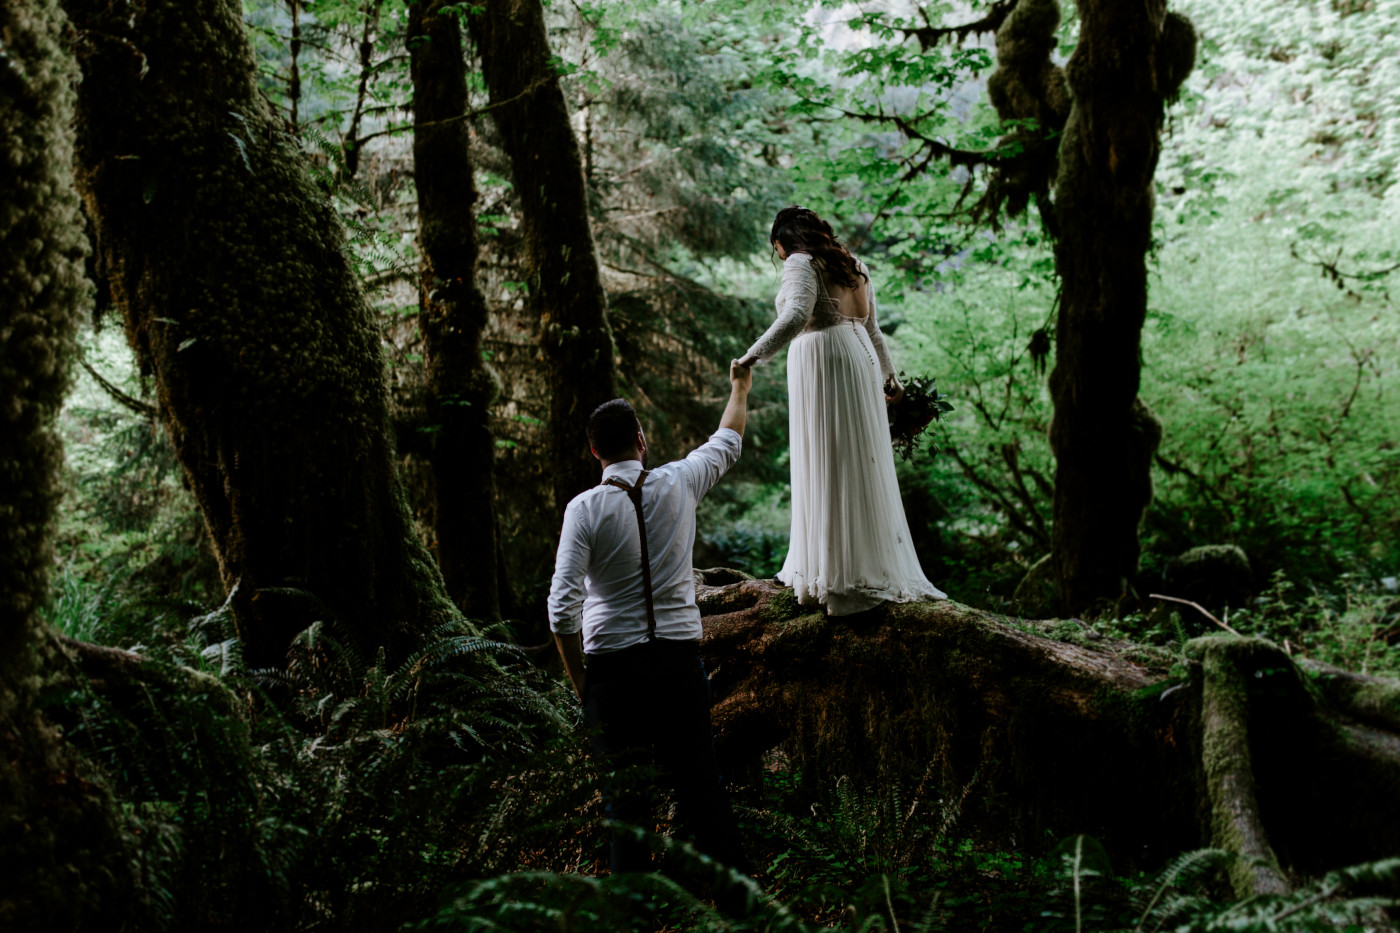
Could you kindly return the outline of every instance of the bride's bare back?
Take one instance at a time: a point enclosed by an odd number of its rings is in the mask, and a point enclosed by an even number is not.
[[[836,302],[838,313],[845,317],[862,321],[867,315],[869,302],[868,293],[869,283],[862,277],[855,289],[836,285],[828,285],[828,294]]]

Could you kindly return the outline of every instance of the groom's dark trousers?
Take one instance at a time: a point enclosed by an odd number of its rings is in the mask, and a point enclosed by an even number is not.
[[[614,772],[605,778],[605,801],[611,819],[647,829],[655,793],[650,781],[673,789],[679,827],[694,836],[698,849],[723,863],[737,867],[741,857],[733,815],[721,787],[712,742],[709,683],[695,642],[653,639],[619,651],[589,655],[583,698],[586,718],[601,766]],[[614,872],[649,871],[648,845],[630,832],[614,833],[610,863]]]

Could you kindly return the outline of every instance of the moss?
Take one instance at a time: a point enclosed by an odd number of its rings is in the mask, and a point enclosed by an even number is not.
[[[1400,726],[1400,683],[1392,682],[1378,682],[1363,686],[1353,694],[1352,701],[1354,708],[1368,715],[1395,725]]]
[[[1319,696],[1339,707],[1348,716],[1377,725],[1392,731],[1400,732],[1400,682],[1340,675],[1336,670],[1310,670],[1307,685]]]
[[[1161,37],[1158,43],[1156,61],[1156,74],[1159,94],[1165,99],[1174,99],[1184,81],[1194,67],[1198,38],[1194,25],[1183,15],[1173,11],[1166,14]]]
[[[1102,641],[1102,635],[1080,622],[1073,620],[1056,620],[1046,629],[1039,633],[1058,641],[1083,647],[1090,647]]]
[[[86,252],[78,206],[68,174],[74,141],[65,123],[71,118],[74,66],[57,41],[62,15],[53,1],[8,3],[0,17],[0,54],[0,174],[6,178],[0,197],[0,378],[0,566],[0,655],[15,664],[25,664],[25,646],[32,642],[32,615],[47,597],[47,568],[53,561],[48,529],[57,498],[56,472],[63,455],[52,424],[68,387],[77,324],[87,287],[82,268]]]
[[[819,657],[829,650],[833,622],[820,612],[803,614],[783,621],[773,626],[774,638],[767,650],[787,658],[810,657]]]
[[[1093,703],[1100,716],[1122,724],[1134,730],[1144,730],[1144,734],[1149,734],[1160,726],[1165,711],[1163,701],[1168,692],[1180,689],[1184,682],[1165,679],[1150,684],[1138,690],[1130,692],[1106,686],[1096,692]]]
[[[77,324],[88,288],[82,272],[86,243],[71,178],[74,65],[60,38],[67,26],[55,0],[14,0],[0,6],[0,192],[0,747],[0,862],[7,866],[0,883],[0,929],[76,929],[103,912],[119,918],[124,856],[115,823],[115,804],[92,770],[69,750],[40,707],[41,693],[50,686],[61,658],[36,612],[46,599],[52,554],[50,528],[58,495],[57,474],[63,454],[52,424],[68,387]]]
[[[996,33],[997,68],[988,78],[988,97],[1002,120],[1031,120],[1037,125],[1013,132],[1001,140],[1001,145],[1021,149],[1021,154],[1004,162],[999,168],[989,195],[994,203],[993,211],[1003,204],[1008,215],[1016,216],[1025,211],[1031,196],[1045,196],[1055,172],[1056,144],[1052,131],[1062,126],[1070,109],[1064,72],[1049,58],[1057,43],[1055,34],[1060,20],[1060,9],[1055,0],[1021,0]]]
[[[1259,662],[1279,653],[1274,646],[1253,638],[1199,638],[1187,644],[1187,654],[1201,661],[1203,678],[1202,699],[1203,729],[1201,759],[1211,806],[1211,845],[1237,854],[1228,871],[1238,897],[1286,891],[1277,858],[1264,832],[1256,801],[1248,728],[1250,707],[1245,674],[1260,671]]]
[[[770,596],[762,606],[760,612],[761,616],[765,622],[770,624],[786,622],[805,612],[798,602],[794,589],[784,587]]]

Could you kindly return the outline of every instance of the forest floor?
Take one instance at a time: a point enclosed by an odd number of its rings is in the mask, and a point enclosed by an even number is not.
[[[1141,891],[1153,887],[1153,877],[1145,873],[1115,876],[1102,848],[1089,837],[1047,838],[1008,851],[957,826],[958,806],[924,798],[922,788],[860,787],[842,777],[826,794],[808,785],[781,753],[774,753],[757,772],[730,787],[751,877],[769,903],[808,928],[893,929],[1043,933],[1080,928],[1131,929],[1142,919]],[[669,859],[663,851],[654,857],[659,874],[676,879],[678,889],[654,888],[640,898],[633,892],[635,929],[654,928],[660,933],[693,929],[697,912],[718,911],[713,889],[703,881],[696,884],[683,859]],[[562,871],[592,877],[605,884],[610,874],[600,798],[595,797],[572,833],[533,850],[521,871]],[[1229,887],[1223,873],[1192,879],[1201,895],[1223,904],[1229,901]],[[1091,864],[1079,873],[1079,921],[1075,916],[1072,862],[1075,841],[1080,840]],[[658,807],[651,829],[660,841],[673,830],[668,814]]]

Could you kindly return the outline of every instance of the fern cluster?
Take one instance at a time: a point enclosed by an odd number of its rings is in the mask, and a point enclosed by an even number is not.
[[[106,770],[124,803],[139,898],[130,905],[133,922],[143,929],[184,929],[227,925],[241,929],[390,929],[429,912],[448,881],[516,868],[546,839],[560,839],[559,821],[588,804],[593,784],[551,685],[533,671],[515,648],[448,624],[428,635],[410,657],[390,668],[383,649],[360,643],[328,614],[298,635],[284,671],[248,671],[227,604],[191,620],[189,642],[162,660],[147,660],[138,681],[123,685],[80,682],[57,705],[72,739]],[[279,595],[319,604],[312,594],[293,591]],[[543,863],[565,868],[567,859]]]
[[[1229,864],[1240,856],[1218,849],[1200,849],[1179,856],[1150,881],[1134,883],[1113,877],[1101,847],[1088,836],[1072,837],[1059,847],[1059,883],[1048,892],[1043,916],[1053,922],[1045,929],[1126,933],[1246,931],[1253,933],[1280,931],[1362,931],[1395,929],[1387,912],[1400,905],[1394,896],[1400,888],[1400,857],[1337,870],[1283,895],[1262,895],[1233,901],[1212,896]]]
[[[593,773],[579,735],[576,705],[510,646],[450,624],[435,630],[401,663],[390,665],[383,650],[359,640],[311,593],[290,589],[271,595],[303,602],[314,621],[297,637],[283,671],[248,671],[232,627],[230,603],[189,619],[188,637],[132,673],[73,680],[69,692],[47,699],[71,740],[104,769],[122,802],[134,884],[125,920],[135,929],[176,930],[220,926],[265,930],[772,930],[940,931],[1016,928],[1032,932],[1384,929],[1400,875],[1400,858],[1335,872],[1286,896],[1233,901],[1221,881],[1231,855],[1212,850],[1187,853],[1154,878],[1116,876],[1102,847],[1087,837],[1072,837],[1044,858],[987,851],[955,833],[962,800],[930,798],[926,786],[864,785],[841,778],[814,796],[796,775],[773,770],[743,813],[752,850],[764,850],[763,885],[710,860],[683,843],[646,834],[662,854],[660,873],[612,878],[594,875],[602,831]]]

